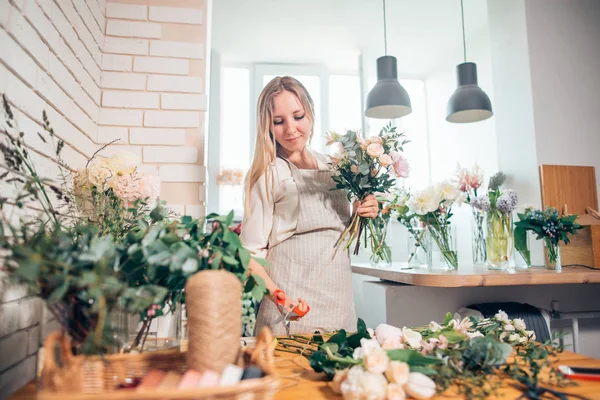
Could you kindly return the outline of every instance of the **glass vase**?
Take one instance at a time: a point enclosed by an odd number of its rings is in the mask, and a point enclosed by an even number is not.
[[[442,226],[429,224],[427,228],[430,239],[429,244],[431,251],[430,261],[427,267],[431,270],[436,270],[453,271],[458,269],[458,262],[456,236],[456,227],[451,225]]]
[[[129,345],[129,323],[130,315],[125,309],[118,304],[110,313],[110,328],[111,342],[113,347],[114,353],[119,353]]]
[[[472,207],[472,216],[473,216],[471,225],[472,229],[472,247],[473,265],[484,265],[487,259],[486,250],[485,227],[485,213],[482,211]]]
[[[507,269],[511,268],[511,261],[513,257],[514,245],[514,235],[512,213],[503,213],[498,210],[492,209],[486,213],[486,242],[487,264],[488,268],[493,269]]]
[[[531,267],[531,248],[530,241],[531,233],[527,231],[525,241],[523,249],[519,249],[516,242],[515,243],[514,260],[514,264],[515,268],[522,269],[527,269]]]
[[[384,219],[379,217],[373,221],[374,227],[380,236],[378,240],[379,246],[375,248],[375,240],[370,243],[371,250],[370,257],[370,266],[378,268],[390,268],[392,263],[392,252],[391,247],[386,243],[391,243],[392,235],[391,223],[390,219]]]
[[[545,265],[547,269],[557,270],[557,272],[561,272],[562,268],[560,246],[558,243],[554,243],[548,238],[544,238],[545,256]]]
[[[411,268],[416,268],[427,267],[430,263],[431,252],[430,251],[430,239],[428,234],[428,230],[424,227],[412,227],[409,231],[408,244],[408,266]]]

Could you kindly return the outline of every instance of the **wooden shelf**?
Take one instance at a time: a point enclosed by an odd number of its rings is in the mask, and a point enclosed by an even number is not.
[[[528,269],[516,269],[511,271],[495,270],[489,270],[485,267],[468,267],[459,266],[458,271],[429,271],[425,268],[406,269],[407,263],[394,263],[389,269],[374,268],[367,264],[354,263],[352,267],[354,273],[375,277],[383,280],[419,286],[436,287],[472,287],[495,286],[544,285],[577,284],[600,283],[600,270],[594,270],[583,267],[565,267],[559,272],[541,267],[532,267]]]

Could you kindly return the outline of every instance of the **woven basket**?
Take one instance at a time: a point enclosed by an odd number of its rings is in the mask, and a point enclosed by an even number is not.
[[[155,389],[146,391],[137,391],[133,389],[118,389],[119,384],[125,383],[127,378],[141,378],[151,369],[183,372],[187,370],[186,353],[175,349],[135,354],[108,355],[104,357],[96,356],[74,356],[70,349],[70,339],[58,332],[50,335],[44,345],[45,360],[40,383],[38,398],[49,400],[72,400],[87,399],[92,400],[143,399],[225,399],[254,400],[272,399],[280,383],[274,367],[274,347],[272,335],[268,328],[264,328],[259,334],[255,349],[241,348],[238,364],[243,367],[250,365],[258,365],[266,374],[264,378],[241,381],[238,385],[226,387],[203,388],[175,391],[160,391]]]

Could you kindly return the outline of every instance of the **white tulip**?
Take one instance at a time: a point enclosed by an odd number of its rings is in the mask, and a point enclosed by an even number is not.
[[[389,362],[387,351],[379,347],[364,355],[363,362],[366,370],[373,373],[383,374],[387,370]]]
[[[404,341],[409,344],[409,346],[413,348],[414,349],[419,349],[421,348],[421,344],[422,336],[419,332],[414,331],[408,328],[404,327],[402,330],[402,333],[404,337]]]
[[[387,387],[387,400],[405,400],[406,398],[406,394],[403,388],[399,385],[394,383],[390,383]]]
[[[402,385],[406,383],[408,380],[410,372],[410,368],[408,364],[404,362],[398,361],[390,361],[387,369],[385,372],[386,377],[390,382],[395,383]]]
[[[382,344],[388,339],[398,338],[401,339],[403,335],[401,329],[390,325],[385,324],[381,324],[376,327],[375,332],[375,336],[378,342]]]

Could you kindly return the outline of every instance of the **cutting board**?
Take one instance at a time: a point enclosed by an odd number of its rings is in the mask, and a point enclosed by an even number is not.
[[[586,227],[578,231],[577,235],[571,236],[571,243],[567,246],[561,244],[561,260],[563,265],[580,264],[600,269],[600,222],[584,212],[587,207],[597,210],[598,206],[595,171],[595,167],[579,166],[541,165],[540,172],[542,203],[543,207],[549,206],[554,207],[561,211],[566,204],[568,214],[577,214],[582,216],[577,221]]]

